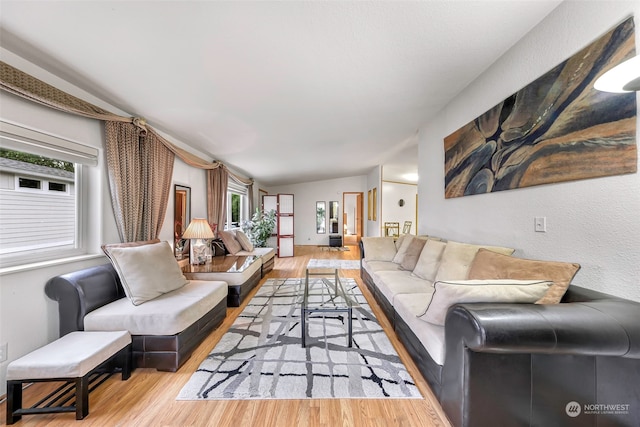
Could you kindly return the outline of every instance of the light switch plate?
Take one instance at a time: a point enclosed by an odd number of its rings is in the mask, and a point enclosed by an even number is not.
[[[535,231],[538,232],[546,232],[546,217],[535,217]]]

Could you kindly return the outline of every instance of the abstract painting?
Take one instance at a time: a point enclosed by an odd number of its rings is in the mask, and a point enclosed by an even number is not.
[[[445,159],[445,198],[452,198],[552,183],[637,172],[636,113],[636,93],[602,93],[592,87],[598,77],[614,66],[635,55],[634,18],[630,18],[573,56],[444,139]]]

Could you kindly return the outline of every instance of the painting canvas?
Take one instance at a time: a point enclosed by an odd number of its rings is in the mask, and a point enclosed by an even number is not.
[[[596,41],[488,111],[444,139],[445,157],[445,198],[452,198],[566,181],[637,172],[636,115],[636,93],[623,94],[600,92],[592,87],[598,77],[616,65],[635,55],[634,18],[629,18]]]

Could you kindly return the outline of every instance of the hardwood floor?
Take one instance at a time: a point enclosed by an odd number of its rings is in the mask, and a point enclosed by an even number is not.
[[[152,369],[136,369],[128,381],[121,381],[118,375],[113,376],[90,394],[90,413],[84,420],[76,422],[74,413],[24,416],[15,426],[67,426],[71,424],[84,427],[105,426],[261,426],[422,426],[451,426],[439,404],[413,362],[397,339],[390,325],[361,280],[359,270],[341,270],[341,276],[355,278],[361,289],[423,395],[424,399],[332,399],[276,400],[194,401],[175,401],[176,397],[183,386],[244,307],[229,308],[224,323],[197,348],[189,360],[175,373],[158,372]],[[302,277],[310,258],[359,259],[358,246],[350,246],[350,251],[326,251],[314,246],[295,246],[295,257],[276,259],[274,270],[261,280],[261,284],[269,277]],[[24,391],[25,406],[31,405],[48,392],[47,384],[35,384]],[[1,421],[5,422],[6,403],[0,405]]]

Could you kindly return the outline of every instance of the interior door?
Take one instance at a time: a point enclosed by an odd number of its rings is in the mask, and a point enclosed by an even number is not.
[[[363,208],[364,192],[344,192],[343,195],[344,217],[343,221],[344,227],[344,245],[357,245],[363,235]]]
[[[363,193],[358,193],[356,196],[356,208],[355,229],[356,229],[355,233],[359,240],[362,236],[363,223],[362,219],[363,215]]]

